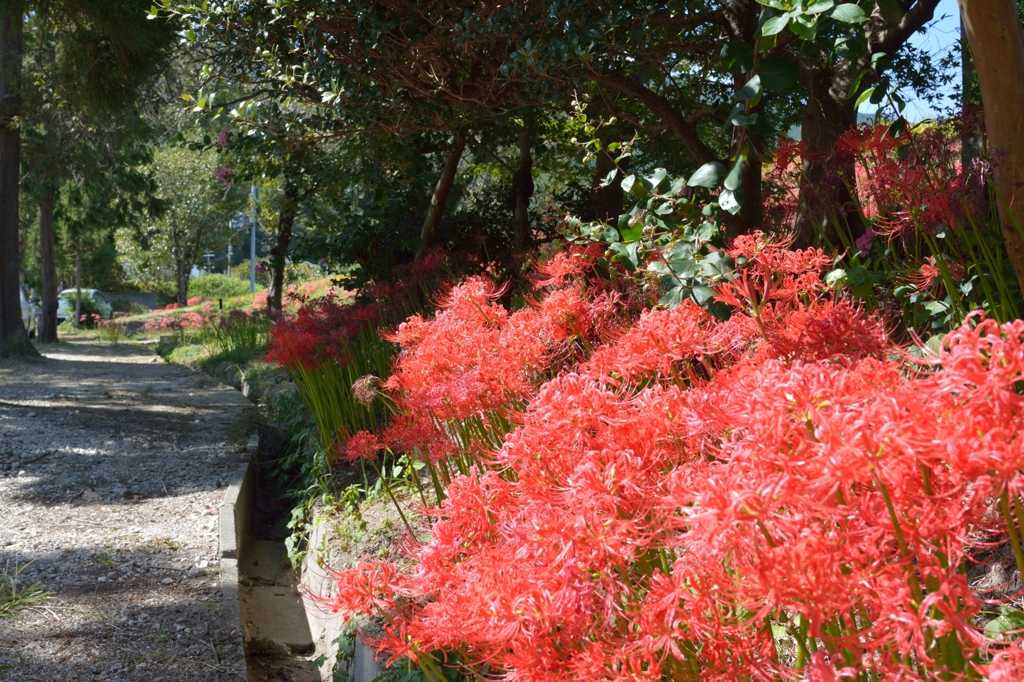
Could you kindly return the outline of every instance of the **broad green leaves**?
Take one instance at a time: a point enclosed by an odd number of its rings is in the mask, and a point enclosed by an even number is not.
[[[758,0],[768,8],[761,24],[760,32],[761,38],[771,38],[780,34],[787,28],[805,41],[814,41],[818,34],[820,21],[830,21],[840,24],[860,25],[867,22],[868,16],[859,4],[851,2],[836,3],[832,0],[812,0],[808,3],[804,1],[794,3],[775,0]],[[892,5],[881,11],[888,19],[895,15]],[[894,11],[899,11],[898,0],[881,0],[896,6]]]
[[[623,189],[637,200],[631,211],[619,217],[617,229],[601,223],[577,223],[571,227],[570,241],[598,242],[605,246],[607,263],[610,268],[617,266],[634,277],[651,279],[657,284],[661,305],[675,307],[689,299],[721,318],[729,317],[729,307],[715,300],[714,286],[733,277],[736,265],[723,248],[722,219],[731,202],[738,204],[738,193],[725,188],[717,201],[699,205],[683,194],[686,188],[715,189],[722,185],[738,187],[743,167],[739,162],[731,171],[719,161],[703,165],[686,183],[682,178],[670,178],[664,169],[657,169],[648,177],[628,176],[622,182]]]
[[[692,187],[699,187],[712,188],[717,187],[726,176],[728,172],[726,168],[722,163],[716,161],[707,163],[700,167],[689,179],[686,184]]]
[[[780,57],[769,56],[759,60],[756,67],[756,72],[759,76],[764,89],[780,92],[787,90],[796,84],[800,77],[800,71],[797,65]]]

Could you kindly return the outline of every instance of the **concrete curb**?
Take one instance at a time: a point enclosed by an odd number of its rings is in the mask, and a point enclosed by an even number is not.
[[[340,615],[330,613],[317,605],[316,600],[325,601],[332,596],[335,584],[322,563],[319,548],[327,546],[330,523],[321,515],[314,521],[301,567],[300,582],[304,595],[303,604],[309,626],[316,648],[316,654],[325,656],[325,661],[320,670],[321,679],[326,682],[332,680],[333,670],[338,653],[338,646],[335,641],[341,633],[345,624]],[[361,638],[357,638],[353,660],[349,663],[347,681],[352,682],[371,682],[379,677],[383,671],[376,660],[373,650],[363,642]]]
[[[244,632],[241,620],[241,607],[239,590],[238,557],[249,534],[253,496],[256,490],[258,469],[254,461],[259,442],[259,434],[252,434],[247,444],[246,451],[249,456],[248,463],[233,474],[219,509],[220,589],[223,595],[222,605],[224,621],[238,633],[239,645],[243,652]],[[244,679],[248,680],[247,663]]]

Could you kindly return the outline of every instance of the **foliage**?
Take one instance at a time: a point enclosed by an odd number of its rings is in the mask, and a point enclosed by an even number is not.
[[[268,340],[271,319],[262,313],[239,310],[231,310],[209,319],[203,327],[202,341],[211,345],[221,353],[230,353],[250,359],[263,351]]]
[[[199,296],[204,300],[211,301],[243,295],[249,292],[248,276],[243,280],[217,273],[210,273],[191,278],[189,282],[188,294],[190,298]]]
[[[201,154],[183,149],[168,147],[157,151],[151,171],[160,193],[163,210],[151,212],[148,225],[144,229],[124,228],[117,231],[116,236],[119,258],[129,280],[142,286],[170,278],[176,282],[178,303],[186,304],[192,267],[197,264],[204,249],[209,245],[218,245],[226,240],[229,220],[240,200],[214,176],[215,160],[212,154]]]
[[[110,320],[99,320],[96,324],[99,338],[104,341],[115,345],[120,343],[128,337],[127,325],[122,321],[115,318]]]
[[[0,618],[11,618],[20,610],[44,603],[52,597],[49,593],[41,584],[26,585],[20,582],[18,577],[28,564],[12,572],[8,562],[0,574]]]

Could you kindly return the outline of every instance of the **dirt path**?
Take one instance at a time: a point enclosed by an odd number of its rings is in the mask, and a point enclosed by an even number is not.
[[[167,364],[140,348],[82,343],[62,343],[45,349],[43,361],[0,361],[0,571],[17,572],[22,583],[41,583],[53,596],[41,607],[23,611],[15,618],[0,619],[0,679],[19,680],[188,682],[202,680],[236,681],[245,678],[240,634],[224,623],[218,572],[217,510],[231,473],[239,468],[254,416],[248,401],[235,391],[183,367]]]

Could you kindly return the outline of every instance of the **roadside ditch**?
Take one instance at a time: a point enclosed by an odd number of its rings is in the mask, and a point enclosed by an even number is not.
[[[236,571],[238,601],[250,682],[373,682],[382,673],[370,648],[328,607],[333,588],[330,567],[346,568],[367,554],[386,558],[398,552],[401,520],[388,499],[336,501],[328,495],[315,501],[303,523],[306,540],[300,552],[287,546],[296,499],[288,494],[303,480],[298,465],[287,466],[288,435],[283,426],[265,420],[260,426],[258,439],[251,444],[252,460],[230,483],[220,510],[221,566]],[[282,403],[298,399],[294,387],[281,372],[251,371],[226,363],[212,370],[211,375],[233,387],[253,402],[274,413]],[[360,470],[347,467],[333,472],[332,490],[346,490],[367,482]],[[294,558],[301,558],[297,567],[291,566]]]

